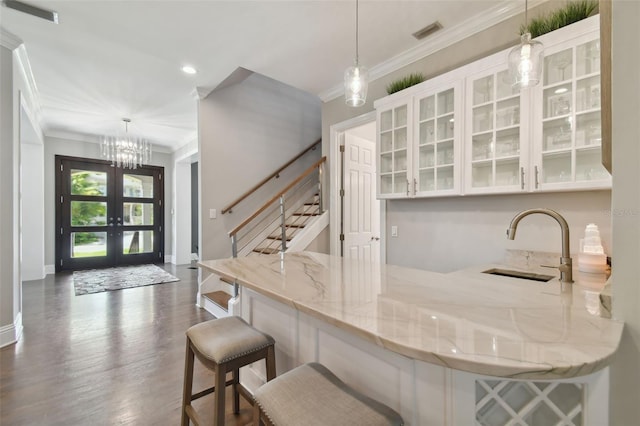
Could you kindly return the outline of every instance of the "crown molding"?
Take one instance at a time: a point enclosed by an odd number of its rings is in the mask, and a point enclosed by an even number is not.
[[[40,96],[30,63],[27,51],[25,45],[22,44],[15,49],[18,67],[25,83],[25,92],[24,94],[27,99],[27,102],[38,126],[42,129],[46,126],[43,120],[41,101],[40,103]]]
[[[520,2],[515,2],[511,0],[505,0],[499,4],[486,10],[482,14],[475,16],[452,27],[439,32],[422,43],[370,68],[369,73],[371,81],[378,79],[390,73],[402,68],[482,31],[505,20],[518,15],[524,13],[524,5]],[[345,88],[340,84],[317,94],[324,103],[343,96]],[[529,9],[533,8],[550,0],[530,0]]]
[[[23,41],[17,36],[0,26],[0,45],[11,50],[15,50],[19,46],[23,44]]]

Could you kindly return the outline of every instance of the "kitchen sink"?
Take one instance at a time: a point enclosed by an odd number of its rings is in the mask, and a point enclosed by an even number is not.
[[[541,282],[547,282],[556,277],[550,275],[538,274],[513,270],[494,268],[482,272],[484,273],[494,275],[523,279]]]

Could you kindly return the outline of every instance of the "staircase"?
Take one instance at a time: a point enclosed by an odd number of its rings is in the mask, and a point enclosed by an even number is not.
[[[322,195],[322,186],[323,168],[327,157],[322,157],[236,227],[229,232],[233,257],[268,255],[288,251],[304,250],[328,224],[328,212],[323,210]],[[200,284],[199,305],[217,317],[228,316],[232,313],[229,304],[237,303],[238,285],[221,277],[211,276]],[[237,200],[221,211],[231,213],[231,207],[239,202]],[[279,170],[271,176],[278,176]],[[291,165],[291,160],[284,167]],[[302,154],[309,151],[308,147]]]

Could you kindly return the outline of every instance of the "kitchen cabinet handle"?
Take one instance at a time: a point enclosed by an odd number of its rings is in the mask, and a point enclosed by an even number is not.
[[[539,185],[539,181],[538,178],[539,172],[537,164],[534,168],[535,170],[535,189],[538,189]]]
[[[525,167],[521,167],[520,173],[521,181],[521,189],[524,190],[525,186],[524,173],[525,175],[524,168]]]
[[[406,191],[406,195],[409,196],[410,194],[410,183],[408,179],[407,178],[406,184],[407,182]]]
[[[413,192],[415,196],[417,192],[417,180],[415,177],[413,180],[414,187],[413,188]]]

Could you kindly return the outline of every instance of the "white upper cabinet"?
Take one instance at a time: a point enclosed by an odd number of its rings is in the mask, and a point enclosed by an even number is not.
[[[414,100],[416,145],[414,149],[413,167],[414,167],[413,195],[422,197],[460,194],[460,173],[461,155],[459,142],[461,133],[459,121],[461,110],[461,86],[460,81],[446,85],[442,85],[437,89],[427,90],[415,96]]]
[[[460,120],[462,96],[461,80],[453,81],[449,78],[436,78],[380,100],[376,102],[378,131],[377,149],[379,162],[378,197],[390,199],[394,198],[421,197],[451,195],[460,194],[461,139]]]
[[[502,63],[468,77],[466,81],[465,131],[465,193],[481,193],[514,192],[525,190],[524,176],[528,161],[527,124],[521,117],[527,117],[528,109],[523,103],[519,90],[512,87],[507,68],[507,62]],[[491,56],[494,59],[507,59],[503,54]]]
[[[601,156],[600,63],[600,50],[598,22],[591,18],[550,34],[541,40],[545,43],[545,53],[542,86],[534,92],[533,100],[535,107],[533,119],[533,165],[535,177],[531,190],[554,191],[561,190],[611,188],[611,176],[602,165]]]
[[[401,100],[377,112],[377,148],[379,164],[378,169],[378,196],[382,198],[398,198],[410,196],[410,178],[411,150],[409,144],[412,139],[412,127],[409,122],[409,118],[412,112],[412,103],[408,100]]]
[[[611,177],[601,163],[600,68],[599,17],[595,16],[539,37],[545,48],[542,83],[532,88],[520,90],[512,87],[508,71],[508,49],[374,102],[378,116],[378,157],[379,163],[378,198],[396,198],[597,189],[611,188]]]

